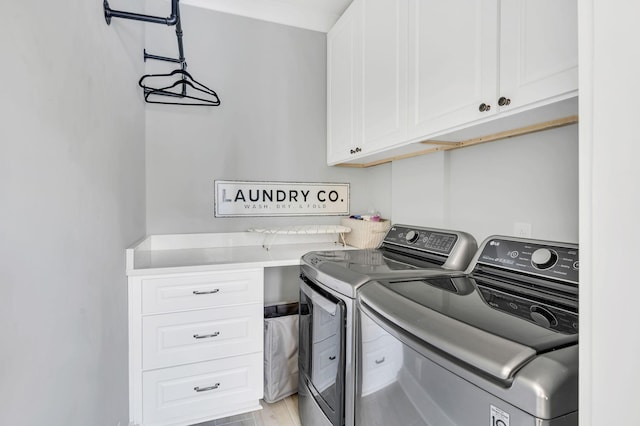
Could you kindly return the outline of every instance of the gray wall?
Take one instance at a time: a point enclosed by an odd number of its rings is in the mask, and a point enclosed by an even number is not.
[[[474,235],[479,243],[491,234],[513,235],[515,221],[532,224],[532,238],[571,242],[578,242],[578,125],[565,127],[461,149],[394,162],[392,173],[392,215],[394,222],[463,230]]]
[[[331,168],[326,165],[326,34],[190,7],[184,4],[181,9],[188,69],[196,79],[216,91],[222,100],[221,107],[171,107],[150,104],[146,109],[147,171],[147,230],[148,234],[241,231],[252,226],[276,226],[285,224],[338,223],[338,217],[266,218],[214,218],[214,180],[296,181],[301,182],[351,182],[351,213],[364,213],[370,208],[378,209],[386,218],[390,216],[390,165],[364,170]],[[147,27],[148,50],[155,54],[176,56],[175,35],[166,29]],[[171,69],[166,64],[148,61],[148,72],[165,72]]]
[[[0,425],[42,426],[128,425],[127,374],[127,305],[124,248],[144,234],[144,109],[135,83],[142,72],[142,26],[115,22],[108,28],[102,14],[102,1],[73,1],[61,2],[20,1],[3,3],[3,23],[0,27],[2,98],[0,105],[0,321]],[[127,1],[125,6],[142,9],[142,1]]]

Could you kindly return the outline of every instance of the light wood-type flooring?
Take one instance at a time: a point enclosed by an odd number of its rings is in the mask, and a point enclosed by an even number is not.
[[[272,404],[260,401],[263,408],[264,409],[252,412],[198,424],[193,426],[301,426],[298,411],[298,395],[295,394]]]

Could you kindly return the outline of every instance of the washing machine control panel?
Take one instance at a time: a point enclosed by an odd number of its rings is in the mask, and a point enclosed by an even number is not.
[[[476,263],[484,264],[546,278],[550,278],[577,284],[579,275],[579,254],[577,245],[566,244],[562,245],[545,244],[544,242],[515,240],[497,238],[487,241]]]
[[[443,231],[432,230],[416,227],[408,227],[395,225],[390,229],[385,237],[384,242],[405,247],[447,255],[451,253],[459,237],[454,233],[450,233]]]
[[[579,331],[578,326],[579,322],[577,313],[548,304],[533,300],[517,295],[504,292],[478,284],[479,291],[486,303],[495,309],[514,315],[535,323],[543,327],[567,334],[575,334]]]

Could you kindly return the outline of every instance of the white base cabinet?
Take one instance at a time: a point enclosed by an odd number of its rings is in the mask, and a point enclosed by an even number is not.
[[[260,409],[259,401],[263,395],[263,268],[253,269],[129,277],[130,417],[134,425],[174,426],[191,424]]]

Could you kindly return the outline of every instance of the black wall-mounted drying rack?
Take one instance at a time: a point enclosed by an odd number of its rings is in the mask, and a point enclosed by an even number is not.
[[[109,26],[112,18],[120,18],[167,25],[176,27],[176,33],[178,48],[178,58],[173,58],[149,54],[144,49],[144,60],[150,59],[176,63],[181,67],[167,74],[144,74],[139,81],[139,86],[143,88],[145,102],[151,103],[177,105],[210,106],[220,106],[220,99],[215,92],[197,81],[186,71],[187,65],[184,55],[184,50],[182,38],[183,34],[181,23],[179,7],[179,0],[171,0],[171,15],[167,18],[114,10],[110,8],[108,0],[104,0],[103,4],[105,21]]]

